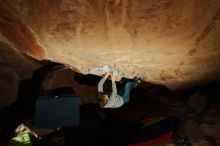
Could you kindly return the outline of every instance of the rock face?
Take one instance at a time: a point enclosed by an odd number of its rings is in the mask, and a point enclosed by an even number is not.
[[[207,102],[206,96],[203,95],[197,92],[198,93],[195,93],[189,97],[188,102],[187,100],[187,105],[192,109],[199,113],[203,112],[206,106]]]
[[[0,42],[11,44],[18,51],[33,57],[39,60],[44,59],[49,59],[53,61],[60,62],[72,66],[74,70],[85,74],[89,73],[98,75],[102,74],[103,67],[107,66],[113,69],[118,79],[123,76],[130,78],[136,75],[143,76],[144,80],[154,83],[165,85],[171,89],[184,88],[191,86],[216,80],[220,78],[220,0],[165,0],[161,1],[155,0],[55,0],[32,0],[28,1],[24,0],[5,0],[0,2]]]
[[[40,64],[40,63],[23,54],[22,54],[14,49],[13,47],[6,43],[4,43],[0,41],[0,108],[5,107],[10,104],[16,100],[18,90],[19,82],[20,81],[24,79],[32,76],[32,72],[41,65]]]

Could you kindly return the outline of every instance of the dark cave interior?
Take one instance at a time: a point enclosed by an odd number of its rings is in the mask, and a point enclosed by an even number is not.
[[[0,126],[1,137],[0,141],[4,144],[7,141],[14,135],[14,129],[21,123],[25,123],[30,127],[36,130],[42,137],[41,141],[33,138],[33,145],[92,145],[96,146],[103,145],[127,145],[135,136],[142,125],[137,122],[140,117],[147,116],[175,117],[175,124],[172,125],[172,129],[174,133],[173,138],[180,136],[185,137],[189,137],[193,142],[197,142],[203,139],[207,140],[210,144],[216,145],[216,136],[217,136],[219,132],[215,126],[218,126],[220,111],[219,109],[220,97],[219,89],[220,90],[219,82],[197,86],[189,89],[172,91],[163,86],[151,84],[146,82],[141,82],[141,84],[131,92],[131,99],[128,103],[117,109],[104,109],[99,106],[96,101],[96,98],[89,99],[85,98],[94,92],[96,96],[97,85],[101,77],[94,75],[84,75],[65,68],[62,64],[51,62],[36,70],[35,70],[32,77],[22,80],[19,85],[18,97],[16,101],[10,105],[4,108],[0,112],[1,121]],[[43,131],[35,128],[34,123],[35,106],[36,98],[41,95],[47,95],[73,92],[68,89],[73,89],[76,94],[80,99],[80,126],[67,127],[59,129],[52,129]],[[42,85],[44,81],[49,79],[54,81],[49,83],[62,84],[62,87],[54,88],[54,85],[47,85],[52,88],[45,89]],[[71,85],[64,82],[54,77],[57,73],[58,70],[59,79],[65,75],[65,72],[69,72],[69,78]],[[123,78],[117,85],[119,92],[123,87],[125,82],[126,82],[130,79]],[[111,92],[111,83],[109,79],[104,86],[106,92]],[[157,128],[152,130],[162,132],[164,128],[160,129]],[[199,99],[206,99],[202,102],[194,101]]]
[[[43,146],[67,146],[71,145],[78,146],[159,146],[220,146],[220,140],[220,26],[220,0],[74,0],[0,0],[0,146],[36,145]],[[111,72],[104,83],[104,93],[100,93],[98,86],[105,72]],[[114,81],[115,79],[119,95],[115,94]],[[141,77],[141,81],[135,89],[137,81],[135,77]],[[46,121],[47,126],[43,125]]]

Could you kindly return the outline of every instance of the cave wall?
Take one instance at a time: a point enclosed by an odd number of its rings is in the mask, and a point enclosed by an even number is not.
[[[7,106],[15,101],[17,98],[18,89],[20,81],[26,78],[28,78],[32,76],[32,72],[41,65],[40,64],[40,63],[35,60],[24,54],[22,54],[16,50],[11,46],[5,42],[0,42],[0,109]]]
[[[89,73],[99,75],[103,73],[103,69],[106,65],[114,70],[118,79],[123,76],[130,78],[136,75],[143,76],[144,80],[152,83],[165,85],[171,89],[185,88],[200,84],[219,80],[220,76],[220,1],[218,0],[117,0],[15,0],[5,0],[0,2],[0,33],[2,37],[0,41],[4,43],[9,42],[18,52],[22,52],[39,60],[46,59],[66,64],[73,67],[74,70],[85,74]]]

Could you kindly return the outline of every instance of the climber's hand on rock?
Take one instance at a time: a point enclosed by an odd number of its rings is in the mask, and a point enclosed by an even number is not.
[[[110,72],[106,72],[105,75],[105,77],[108,77],[111,73]]]
[[[115,77],[112,72],[110,75],[110,77],[113,83],[114,81],[115,83]]]

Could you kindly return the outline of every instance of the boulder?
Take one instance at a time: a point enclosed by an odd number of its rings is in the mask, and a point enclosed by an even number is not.
[[[187,105],[192,109],[199,113],[203,112],[206,106],[207,99],[206,96],[203,95],[197,92],[198,93],[195,93],[189,97],[188,102],[187,100]]]
[[[142,76],[144,80],[156,84],[164,85],[171,89],[177,89],[188,88],[200,84],[215,81],[220,79],[220,42],[219,38],[220,32],[220,0],[208,0],[180,0],[176,1],[170,0],[157,1],[147,0],[93,0],[59,0],[55,1],[47,0],[30,1],[22,0],[5,0],[0,2],[0,42],[7,42],[13,45],[16,50],[39,60],[47,59],[69,65],[75,71],[85,74],[91,73],[92,74],[101,75],[106,68],[114,72],[118,80],[122,77],[132,78],[136,75]]]

